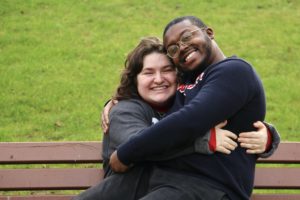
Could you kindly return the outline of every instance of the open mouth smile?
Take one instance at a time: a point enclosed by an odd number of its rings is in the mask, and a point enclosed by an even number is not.
[[[189,51],[189,53],[185,54],[180,60],[181,63],[186,63],[192,59],[192,58],[195,54],[197,50],[191,50],[193,51]]]

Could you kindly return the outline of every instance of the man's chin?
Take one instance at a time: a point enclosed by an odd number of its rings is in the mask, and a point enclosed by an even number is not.
[[[184,72],[188,72],[193,71],[197,68],[196,64],[195,66],[191,65],[189,66],[181,66],[180,69]]]

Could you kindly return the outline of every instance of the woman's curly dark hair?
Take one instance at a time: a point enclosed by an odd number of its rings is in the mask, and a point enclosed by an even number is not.
[[[155,37],[148,37],[141,39],[141,40],[137,46],[128,54],[125,63],[125,68],[122,73],[120,83],[114,96],[113,99],[121,100],[134,98],[138,98],[139,96],[137,89],[137,75],[142,71],[143,67],[143,63],[144,57],[154,52],[161,53],[165,54],[165,50],[164,50],[162,42],[157,38]]]

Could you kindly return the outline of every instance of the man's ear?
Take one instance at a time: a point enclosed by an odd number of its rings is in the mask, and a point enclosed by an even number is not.
[[[207,29],[205,30],[207,34],[210,39],[214,39],[214,32],[212,28],[208,27],[209,28],[205,28]]]

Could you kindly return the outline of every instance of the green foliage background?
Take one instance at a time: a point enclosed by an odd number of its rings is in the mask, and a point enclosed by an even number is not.
[[[111,96],[116,88],[126,55],[138,42],[141,37],[153,35],[161,37],[163,28],[172,18],[183,15],[194,15],[200,17],[215,30],[216,40],[227,56],[234,54],[244,58],[253,64],[261,77],[266,91],[267,99],[267,121],[275,124],[281,133],[283,140],[300,140],[300,113],[300,83],[298,79],[300,75],[299,65],[300,37],[300,2],[296,0],[253,0],[249,1],[233,0],[205,0],[199,1],[171,0],[137,0],[131,1],[113,0],[109,1],[97,0],[0,0],[0,141],[60,141],[83,140],[100,140],[102,136],[99,121],[99,116],[103,105]]]

